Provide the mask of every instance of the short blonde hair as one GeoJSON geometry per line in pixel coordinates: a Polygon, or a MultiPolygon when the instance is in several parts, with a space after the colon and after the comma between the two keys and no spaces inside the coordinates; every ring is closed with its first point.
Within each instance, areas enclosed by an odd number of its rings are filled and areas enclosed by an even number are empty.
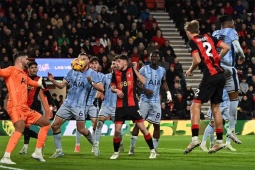
{"type": "Polygon", "coordinates": [[[192,20],[191,22],[187,22],[184,27],[185,31],[189,31],[191,34],[198,33],[199,33],[199,22],[196,20],[192,20]]]}

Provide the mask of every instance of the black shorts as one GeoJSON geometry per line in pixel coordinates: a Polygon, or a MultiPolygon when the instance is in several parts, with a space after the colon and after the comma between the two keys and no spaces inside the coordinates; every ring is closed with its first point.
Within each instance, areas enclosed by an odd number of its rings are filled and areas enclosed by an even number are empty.
{"type": "Polygon", "coordinates": [[[219,74],[215,74],[217,75],[203,77],[203,78],[200,84],[199,83],[199,88],[197,89],[195,93],[194,102],[199,103],[205,103],[209,101],[209,99],[212,104],[217,104],[222,102],[223,101],[222,99],[223,91],[225,84],[226,80],[223,72],[219,74]]]}
{"type": "Polygon", "coordinates": [[[117,124],[122,124],[126,121],[124,120],[132,120],[134,122],[142,122],[143,120],[143,119],[139,112],[139,108],[136,106],[132,106],[134,107],[126,107],[116,108],[115,116],[115,120],[114,123],[117,124]]]}

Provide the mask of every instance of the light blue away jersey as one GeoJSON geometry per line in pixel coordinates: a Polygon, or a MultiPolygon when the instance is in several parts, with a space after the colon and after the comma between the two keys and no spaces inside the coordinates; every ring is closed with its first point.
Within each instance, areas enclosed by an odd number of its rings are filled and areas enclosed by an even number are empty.
{"type": "Polygon", "coordinates": [[[64,78],[68,83],[70,86],[70,88],[67,94],[67,97],[64,102],[65,105],[71,107],[85,107],[88,97],[89,94],[91,90],[92,86],[87,80],[86,76],[91,76],[94,82],[97,83],[100,81],[98,76],[97,72],[96,72],[89,68],[89,69],[82,73],[83,72],[78,71],[70,70],[64,78]]]}
{"type": "Polygon", "coordinates": [[[164,68],[160,66],[155,70],[149,65],[145,65],[147,66],[144,66],[140,69],[140,73],[146,78],[146,83],[144,86],[145,88],[153,91],[154,92],[152,97],[148,98],[145,94],[141,94],[140,99],[140,101],[146,102],[159,103],[160,101],[160,93],[161,81],[164,80],[165,80],[165,75],[166,73],[165,68],[164,68]]]}
{"type": "Polygon", "coordinates": [[[111,89],[111,85],[110,87],[112,77],[112,73],[108,73],[110,74],[107,74],[103,77],[102,82],[104,86],[105,91],[104,98],[103,103],[102,101],[102,106],[111,107],[116,107],[117,98],[117,94],[112,92],[111,89]]]}
{"type": "Polygon", "coordinates": [[[239,39],[237,32],[234,29],[230,28],[225,28],[223,29],[214,31],[212,35],[218,39],[222,40],[231,47],[229,51],[227,53],[221,60],[221,65],[226,66],[230,66],[234,67],[235,65],[235,60],[236,54],[234,49],[234,45],[233,47],[232,42],[236,40],[238,41],[239,39]]]}
{"type": "MultiPolygon", "coordinates": [[[[96,95],[97,90],[94,88],[93,87],[88,98],[87,104],[85,105],[89,106],[92,106],[96,95]]],[[[96,72],[98,76],[100,82],[102,82],[102,78],[104,77],[104,74],[100,72],[96,72]]]]}
{"type": "Polygon", "coordinates": [[[226,107],[227,109],[230,105],[230,102],[228,94],[226,89],[224,87],[223,92],[222,99],[224,101],[220,103],[220,107],[224,107],[225,108],[226,107]]]}

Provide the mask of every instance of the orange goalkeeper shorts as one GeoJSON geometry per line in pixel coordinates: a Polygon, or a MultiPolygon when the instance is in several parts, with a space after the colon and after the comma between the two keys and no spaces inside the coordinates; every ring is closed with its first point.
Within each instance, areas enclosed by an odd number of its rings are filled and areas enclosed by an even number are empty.
{"type": "Polygon", "coordinates": [[[36,122],[40,119],[42,115],[39,113],[33,110],[28,107],[10,107],[12,108],[7,108],[7,111],[10,116],[11,119],[13,124],[20,120],[23,120],[26,124],[27,128],[28,127],[36,122]]]}

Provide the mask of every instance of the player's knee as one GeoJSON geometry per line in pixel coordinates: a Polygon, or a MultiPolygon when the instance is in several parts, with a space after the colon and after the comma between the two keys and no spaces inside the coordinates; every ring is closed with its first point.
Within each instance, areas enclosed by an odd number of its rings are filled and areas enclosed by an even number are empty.
{"type": "Polygon", "coordinates": [[[41,127],[43,128],[48,131],[49,131],[51,127],[49,123],[48,125],[41,127]]]}
{"type": "Polygon", "coordinates": [[[59,125],[53,123],[52,125],[51,123],[51,127],[53,132],[58,130],[60,127],[59,125]]]}
{"type": "Polygon", "coordinates": [[[23,121],[18,121],[14,124],[15,130],[16,131],[17,131],[23,134],[24,132],[25,126],[25,122],[23,121]]]}
{"type": "Polygon", "coordinates": [[[139,128],[142,133],[145,134],[146,134],[148,130],[147,129],[145,126],[140,126],[139,128]]]}
{"type": "Polygon", "coordinates": [[[120,137],[121,135],[121,131],[117,131],[115,130],[114,136],[116,137],[120,137]]]}

